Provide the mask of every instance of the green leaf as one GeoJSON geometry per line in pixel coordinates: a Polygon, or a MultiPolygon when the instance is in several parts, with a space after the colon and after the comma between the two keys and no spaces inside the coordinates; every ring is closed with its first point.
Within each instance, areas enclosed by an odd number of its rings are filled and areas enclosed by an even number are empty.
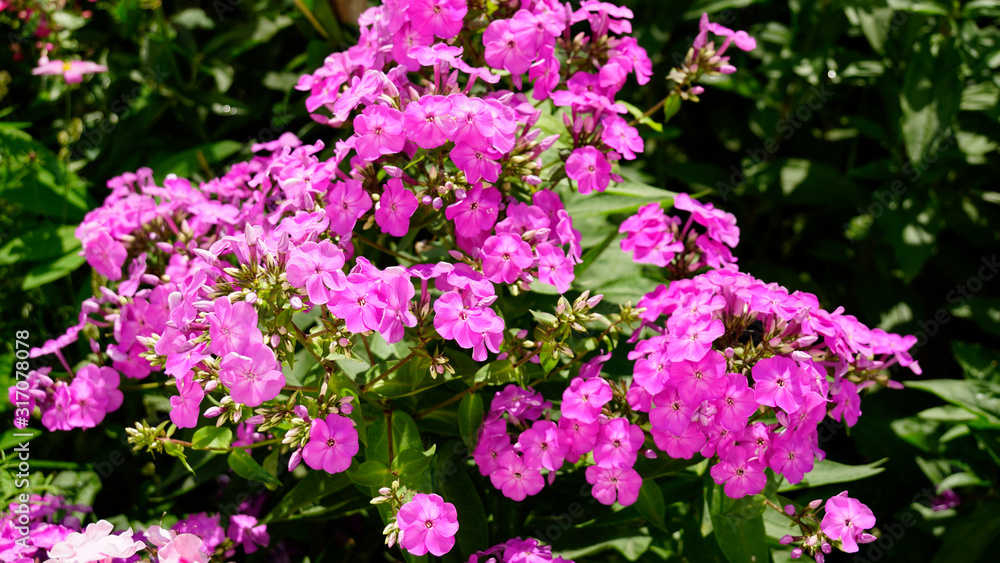
{"type": "Polygon", "coordinates": [[[854,466],[842,464],[833,461],[825,460],[815,464],[813,470],[806,474],[803,480],[796,484],[784,483],[778,490],[783,492],[824,485],[856,481],[882,473],[885,468],[881,467],[889,458],[885,458],[868,464],[854,466]]]}
{"type": "Polygon", "coordinates": [[[81,248],[81,241],[75,236],[76,225],[47,225],[27,232],[18,237],[11,240],[0,249],[0,265],[7,265],[22,261],[37,261],[64,256],[81,248]]]}
{"type": "Polygon", "coordinates": [[[0,451],[4,451],[10,448],[17,446],[21,443],[25,443],[34,438],[42,434],[41,430],[34,428],[30,428],[22,429],[12,428],[0,434],[0,451]],[[20,434],[28,434],[28,437],[21,436],[21,437],[14,436],[15,433],[20,434]]]}
{"type": "Polygon", "coordinates": [[[984,417],[991,423],[1000,424],[1000,385],[985,381],[957,380],[943,380],[908,381],[903,384],[907,387],[922,390],[933,394],[948,402],[959,406],[984,417]]]}
{"type": "Polygon", "coordinates": [[[232,442],[233,434],[231,429],[227,428],[210,426],[201,428],[196,431],[192,440],[192,444],[195,449],[219,449],[228,448],[232,442]]]}
{"type": "Polygon", "coordinates": [[[557,322],[556,316],[550,313],[533,310],[529,310],[536,322],[548,326],[554,326],[557,322]]]}
{"type": "Polygon", "coordinates": [[[261,482],[273,486],[282,484],[274,475],[264,469],[251,455],[241,448],[232,451],[228,458],[229,467],[234,470],[237,474],[251,481],[261,482]]]}
{"type": "MultiPolygon", "coordinates": [[[[439,455],[433,474],[435,489],[439,491],[444,500],[455,505],[461,525],[456,535],[456,539],[461,553],[468,554],[490,545],[489,536],[489,526],[486,510],[477,487],[470,476],[462,458],[457,456],[439,455]]],[[[449,451],[461,450],[461,446],[456,440],[449,451]]],[[[450,448],[446,444],[445,451],[450,448]]]]}
{"type": "Polygon", "coordinates": [[[388,466],[380,461],[370,460],[360,464],[352,464],[350,468],[346,471],[347,477],[353,482],[358,485],[366,487],[381,487],[390,482],[391,476],[388,466]]]}
{"type": "Polygon", "coordinates": [[[213,164],[222,161],[242,149],[243,145],[237,141],[225,140],[212,143],[203,144],[193,148],[173,154],[154,162],[150,166],[154,172],[157,182],[161,182],[165,176],[172,173],[182,177],[191,177],[194,173],[202,170],[201,158],[204,158],[205,164],[213,164]]]}
{"type": "Polygon", "coordinates": [[[323,498],[348,486],[351,482],[347,475],[343,473],[332,475],[324,471],[309,471],[306,476],[289,491],[264,519],[264,523],[279,521],[287,519],[302,509],[317,503],[323,498]]]}
{"type": "Polygon", "coordinates": [[[393,472],[399,475],[401,481],[416,489],[420,490],[431,487],[431,480],[427,470],[433,461],[436,450],[436,445],[432,445],[428,450],[408,449],[402,450],[394,459],[392,465],[393,472]]]}
{"type": "Polygon", "coordinates": [[[725,495],[723,487],[706,481],[706,508],[710,515],[715,538],[722,552],[731,563],[744,563],[752,561],[763,562],[769,561],[769,551],[767,546],[765,529],[762,515],[764,508],[764,495],[757,495],[736,500],[731,499],[725,495]]]}
{"type": "Polygon", "coordinates": [[[386,417],[380,414],[367,428],[368,442],[365,451],[365,459],[379,461],[387,466],[390,462],[388,445],[387,422],[386,417]]]}
{"type": "Polygon", "coordinates": [[[961,59],[957,51],[947,42],[940,44],[936,55],[932,51],[930,34],[913,46],[917,53],[908,61],[900,96],[902,115],[902,134],[908,157],[917,170],[924,170],[926,161],[933,157],[952,124],[958,111],[961,96],[962,84],[959,74],[961,59]]]}
{"type": "Polygon", "coordinates": [[[397,456],[405,451],[410,450],[424,451],[421,437],[419,429],[411,416],[405,412],[397,410],[392,412],[392,430],[394,451],[397,456]]]}
{"type": "Polygon", "coordinates": [[[473,381],[470,384],[485,382],[491,385],[500,385],[514,380],[517,376],[517,371],[513,369],[513,363],[509,360],[499,360],[488,363],[474,373],[473,381]]]}
{"type": "Polygon", "coordinates": [[[25,277],[22,283],[22,289],[29,289],[41,286],[66,276],[81,267],[86,261],[84,257],[80,255],[74,250],[57,259],[48,261],[37,265],[31,269],[25,277]]]}
{"type": "Polygon", "coordinates": [[[666,525],[666,507],[662,492],[654,480],[650,479],[644,479],[635,506],[639,513],[652,524],[663,531],[670,533],[666,525]]]}
{"type": "Polygon", "coordinates": [[[459,405],[459,426],[462,439],[470,450],[475,448],[478,438],[478,432],[483,419],[484,409],[482,397],[477,393],[468,393],[461,401],[459,405]]]}
{"type": "Polygon", "coordinates": [[[664,104],[663,108],[664,116],[664,123],[668,122],[673,116],[677,114],[681,107],[682,103],[680,96],[674,93],[671,93],[664,104]]]}

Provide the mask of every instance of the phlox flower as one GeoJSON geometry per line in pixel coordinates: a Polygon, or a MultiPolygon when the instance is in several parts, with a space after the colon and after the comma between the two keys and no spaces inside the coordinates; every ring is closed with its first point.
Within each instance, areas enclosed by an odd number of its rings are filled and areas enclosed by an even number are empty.
{"type": "Polygon", "coordinates": [[[675,387],[668,385],[659,393],[652,398],[655,406],[650,413],[650,418],[652,429],[677,434],[683,432],[691,422],[698,404],[686,400],[679,395],[675,387]]]}
{"type": "Polygon", "coordinates": [[[636,152],[642,153],[644,150],[644,144],[636,128],[631,126],[622,118],[618,116],[609,116],[603,122],[604,128],[601,137],[602,141],[607,145],[618,152],[627,160],[634,160],[636,157],[636,152]]]}
{"type": "Polygon", "coordinates": [[[519,424],[524,420],[534,421],[541,417],[547,409],[551,408],[551,403],[545,400],[541,393],[530,388],[526,389],[514,384],[509,384],[500,391],[496,392],[490,406],[491,412],[506,413],[512,423],[519,424]]]}
{"type": "Polygon", "coordinates": [[[290,256],[286,266],[286,273],[288,284],[297,287],[305,287],[310,301],[315,304],[320,305],[327,303],[329,299],[329,291],[341,288],[346,280],[342,270],[344,263],[344,256],[343,251],[329,240],[317,242],[306,242],[297,247],[293,246],[290,251],[290,256]]]}
{"type": "Polygon", "coordinates": [[[170,397],[171,410],[169,415],[172,422],[179,428],[193,428],[197,425],[197,421],[200,411],[200,405],[205,395],[204,390],[201,385],[193,381],[193,372],[189,371],[176,379],[176,385],[179,395],[170,397]]]}
{"type": "Polygon", "coordinates": [[[539,49],[536,24],[537,20],[528,10],[519,10],[512,19],[500,19],[492,21],[484,33],[483,40],[485,47],[484,55],[487,63],[494,68],[501,68],[510,72],[514,75],[520,75],[528,71],[539,49]]]}
{"type": "Polygon", "coordinates": [[[697,424],[689,423],[682,432],[661,431],[654,428],[651,432],[658,448],[665,452],[671,457],[677,459],[691,459],[695,453],[699,452],[706,443],[707,439],[699,429],[697,424]]]}
{"type": "Polygon", "coordinates": [[[828,499],[825,505],[825,515],[821,522],[821,530],[832,539],[841,541],[843,552],[854,553],[859,550],[857,542],[866,543],[875,539],[872,535],[870,540],[863,531],[875,525],[876,519],[872,511],[865,505],[859,501],[847,496],[847,491],[828,499]]]}
{"type": "Polygon", "coordinates": [[[806,437],[790,431],[786,431],[775,435],[773,447],[770,452],[769,465],[776,473],[784,476],[790,484],[797,484],[803,479],[804,475],[813,469],[814,463],[814,453],[812,445],[806,437]]]}
{"type": "Polygon", "coordinates": [[[716,421],[728,430],[737,431],[745,428],[749,417],[758,409],[758,405],[744,375],[740,374],[729,374],[726,376],[727,382],[727,387],[721,398],[715,401],[717,412],[716,421]]]}
{"type": "Polygon", "coordinates": [[[358,154],[364,161],[373,161],[383,155],[396,153],[402,150],[405,139],[403,132],[402,113],[398,110],[390,107],[379,105],[373,105],[365,108],[354,120],[354,126],[357,137],[353,143],[358,154]]]}
{"type": "Polygon", "coordinates": [[[382,310],[386,307],[386,303],[378,293],[376,284],[362,274],[353,273],[348,276],[344,288],[333,292],[328,306],[331,312],[338,318],[344,319],[348,331],[355,333],[361,333],[371,330],[378,330],[382,315],[382,310]]]}
{"type": "Polygon", "coordinates": [[[424,555],[429,552],[436,556],[441,556],[450,551],[455,543],[455,535],[459,528],[456,509],[453,504],[444,502],[443,498],[436,494],[416,493],[412,499],[401,507],[397,515],[397,524],[400,530],[399,542],[403,548],[415,555],[424,555]]]}
{"type": "Polygon", "coordinates": [[[522,501],[528,496],[534,495],[541,491],[544,485],[544,480],[539,470],[528,467],[524,460],[512,449],[504,452],[498,460],[498,468],[490,476],[492,484],[511,500],[522,501]]]}
{"type": "Polygon", "coordinates": [[[635,503],[638,498],[639,491],[642,485],[642,478],[632,467],[611,467],[589,466],[585,472],[587,482],[593,485],[592,494],[601,504],[612,505],[616,500],[624,507],[635,503]]]}
{"type": "Polygon", "coordinates": [[[616,467],[632,467],[635,463],[637,454],[645,439],[645,434],[639,426],[631,424],[625,418],[615,418],[601,425],[596,445],[593,451],[594,461],[598,466],[607,468],[616,467]]]}
{"type": "Polygon", "coordinates": [[[48,552],[49,558],[46,563],[85,563],[119,558],[123,559],[131,557],[138,551],[146,547],[145,543],[132,540],[133,533],[131,528],[117,535],[110,535],[114,528],[112,524],[103,519],[96,523],[89,524],[83,532],[72,532],[61,542],[53,546],[48,552]]]}
{"type": "Polygon", "coordinates": [[[466,179],[470,184],[484,180],[492,183],[498,180],[502,167],[498,161],[503,155],[492,147],[478,147],[465,143],[455,145],[449,155],[459,169],[465,173],[466,179]]]}
{"type": "Polygon", "coordinates": [[[248,348],[244,354],[232,352],[223,358],[220,364],[219,380],[229,388],[232,399],[238,403],[253,407],[275,398],[280,392],[286,381],[273,352],[269,346],[262,344],[255,344],[248,348]]]}
{"type": "Polygon", "coordinates": [[[209,326],[209,335],[211,339],[208,350],[215,355],[224,356],[230,353],[243,353],[249,349],[253,343],[263,342],[263,336],[257,327],[258,317],[256,310],[253,305],[242,301],[233,303],[226,297],[220,297],[213,303],[213,311],[206,316],[209,326]]]}
{"type": "Polygon", "coordinates": [[[267,526],[264,524],[259,524],[255,517],[245,514],[237,514],[230,517],[230,524],[227,533],[228,537],[238,544],[242,544],[244,551],[249,554],[255,552],[258,546],[267,547],[270,540],[269,535],[266,530],[267,526]]]}
{"type": "Polygon", "coordinates": [[[500,191],[493,187],[484,188],[481,184],[477,183],[468,193],[464,199],[448,206],[445,212],[446,218],[454,221],[457,234],[468,237],[474,237],[485,231],[492,229],[497,219],[501,197],[500,191]]]}
{"type": "Polygon", "coordinates": [[[752,456],[752,451],[745,447],[740,446],[729,449],[728,455],[710,469],[710,473],[716,484],[721,485],[725,482],[724,491],[727,496],[734,499],[738,499],[761,492],[766,485],[767,477],[764,471],[764,466],[758,458],[752,456]]]}
{"type": "Polygon", "coordinates": [[[560,437],[567,461],[574,463],[582,456],[594,449],[600,429],[599,421],[584,422],[563,414],[559,421],[560,437]]]}
{"type": "Polygon", "coordinates": [[[404,187],[401,180],[396,178],[390,178],[387,183],[375,212],[375,219],[382,231],[396,237],[404,237],[409,230],[410,219],[419,205],[417,198],[412,192],[404,187]]]}
{"type": "Polygon", "coordinates": [[[420,28],[425,29],[442,39],[449,39],[457,35],[463,28],[463,21],[468,11],[466,0],[410,0],[407,10],[411,23],[420,28]]]}
{"type": "Polygon", "coordinates": [[[725,392],[727,381],[724,377],[726,361],[721,352],[710,350],[697,361],[674,361],[669,368],[671,384],[676,387],[680,396],[690,403],[699,403],[704,400],[713,400],[719,397],[725,392]]]}
{"type": "Polygon", "coordinates": [[[609,383],[601,377],[594,377],[587,380],[579,378],[574,378],[570,386],[564,391],[561,409],[563,415],[585,422],[593,422],[598,418],[604,405],[612,399],[613,394],[609,383]]]}
{"type": "Polygon", "coordinates": [[[188,533],[179,534],[158,550],[157,554],[159,563],[208,563],[209,559],[207,554],[202,550],[203,540],[194,534],[188,533]]]}
{"type": "Polygon", "coordinates": [[[313,419],[309,441],[302,451],[302,458],[309,467],[315,470],[321,469],[333,474],[339,473],[350,467],[351,459],[359,452],[358,433],[351,419],[331,412],[324,420],[313,419]]]}
{"type": "Polygon", "coordinates": [[[476,465],[483,476],[489,476],[500,468],[499,461],[500,457],[507,451],[512,449],[512,444],[510,438],[505,434],[498,436],[481,436],[473,453],[473,457],[476,465]]]}
{"type": "Polygon", "coordinates": [[[563,444],[560,440],[560,433],[556,423],[546,420],[539,420],[534,423],[531,428],[521,433],[517,441],[524,456],[523,458],[528,467],[539,469],[543,468],[552,471],[558,470],[562,465],[565,457],[563,444]]]}
{"type": "Polygon", "coordinates": [[[360,181],[352,178],[345,181],[336,182],[328,195],[328,204],[325,210],[330,221],[330,229],[342,236],[347,236],[351,234],[358,219],[365,215],[371,208],[373,204],[370,196],[364,189],[360,181]]]}
{"type": "Polygon", "coordinates": [[[122,268],[127,258],[127,251],[121,242],[113,238],[106,231],[100,231],[84,240],[82,254],[90,265],[100,274],[113,281],[121,279],[122,275],[122,268]]]}
{"type": "Polygon", "coordinates": [[[560,248],[547,243],[538,244],[535,250],[538,256],[538,277],[541,282],[555,286],[559,293],[564,293],[569,290],[570,285],[575,278],[573,263],[560,248]]]}
{"type": "Polygon", "coordinates": [[[531,247],[520,236],[509,234],[499,234],[487,238],[482,248],[483,262],[482,266],[484,275],[495,283],[514,283],[520,278],[522,271],[530,268],[534,260],[531,247]]]}
{"type": "Polygon", "coordinates": [[[755,399],[759,404],[772,407],[779,407],[787,413],[795,412],[801,406],[803,398],[800,387],[799,367],[794,360],[783,356],[775,356],[759,360],[752,368],[752,375],[755,382],[754,389],[755,399]]]}
{"type": "Polygon", "coordinates": [[[565,170],[568,177],[578,183],[578,189],[581,194],[588,194],[593,191],[602,192],[608,187],[610,180],[611,166],[603,152],[592,146],[585,146],[573,150],[566,162],[565,170]]]}
{"type": "Polygon", "coordinates": [[[671,331],[671,338],[669,342],[667,351],[668,359],[675,363],[683,360],[700,361],[710,350],[713,342],[724,334],[725,330],[722,320],[711,318],[691,319],[683,316],[676,324],[676,329],[671,331]]]}

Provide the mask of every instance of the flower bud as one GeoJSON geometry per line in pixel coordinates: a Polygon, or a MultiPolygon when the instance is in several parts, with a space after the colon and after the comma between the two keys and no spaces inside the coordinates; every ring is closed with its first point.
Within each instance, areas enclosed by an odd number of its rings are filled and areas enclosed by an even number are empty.
{"type": "Polygon", "coordinates": [[[778,542],[782,545],[786,545],[790,544],[794,540],[793,536],[789,535],[784,535],[778,542]]]}

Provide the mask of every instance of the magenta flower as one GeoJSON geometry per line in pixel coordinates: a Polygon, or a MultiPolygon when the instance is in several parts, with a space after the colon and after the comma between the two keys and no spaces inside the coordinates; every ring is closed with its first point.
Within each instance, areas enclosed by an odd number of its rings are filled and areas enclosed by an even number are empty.
{"type": "Polygon", "coordinates": [[[122,268],[127,258],[127,251],[121,242],[112,238],[106,231],[100,231],[86,239],[83,244],[83,254],[90,265],[100,274],[113,281],[121,279],[122,275],[122,268]]]}
{"type": "Polygon", "coordinates": [[[415,555],[424,555],[429,552],[436,556],[441,556],[450,551],[455,543],[455,535],[459,528],[456,509],[453,504],[444,502],[443,498],[436,494],[416,493],[412,499],[401,507],[397,515],[397,524],[400,530],[399,541],[403,548],[415,555]]]}
{"type": "Polygon", "coordinates": [[[230,517],[230,525],[227,532],[228,537],[238,544],[242,544],[244,551],[249,554],[255,552],[258,546],[267,547],[270,540],[265,524],[259,524],[256,518],[252,516],[244,514],[237,514],[230,517]]]}
{"type": "Polygon", "coordinates": [[[461,294],[455,291],[450,291],[445,293],[433,303],[435,313],[434,324],[435,328],[442,337],[450,340],[454,340],[464,348],[471,348],[483,340],[483,333],[492,327],[492,319],[485,315],[482,309],[467,306],[461,294]]]}
{"type": "Polygon", "coordinates": [[[645,434],[639,426],[631,424],[624,418],[614,418],[601,426],[596,445],[593,451],[594,461],[598,466],[607,468],[620,467],[631,467],[636,463],[637,454],[645,439],[645,434]]]}
{"type": "Polygon", "coordinates": [[[332,474],[340,473],[348,468],[354,455],[359,452],[358,433],[351,419],[340,415],[331,413],[324,420],[313,419],[309,441],[302,451],[302,458],[309,467],[315,470],[324,470],[332,474]]]}
{"type": "Polygon", "coordinates": [[[730,449],[727,456],[710,469],[710,473],[716,484],[721,485],[725,482],[724,491],[727,496],[734,499],[738,499],[761,492],[766,485],[767,477],[764,471],[765,467],[757,457],[752,457],[752,450],[742,446],[738,446],[730,449]]]}
{"type": "Polygon", "coordinates": [[[487,238],[482,248],[483,263],[482,267],[484,275],[495,283],[514,283],[520,278],[522,271],[531,267],[534,260],[531,247],[519,236],[511,234],[499,234],[487,238]]]}
{"type": "Polygon", "coordinates": [[[498,160],[504,155],[491,147],[475,147],[466,143],[457,144],[450,153],[451,158],[459,169],[465,174],[467,182],[474,183],[483,180],[493,183],[498,180],[502,167],[498,160]]]}
{"type": "Polygon", "coordinates": [[[613,394],[609,383],[601,377],[594,377],[587,380],[579,378],[574,378],[569,388],[564,391],[561,408],[563,415],[585,422],[593,422],[598,418],[604,405],[611,400],[613,394]]]}
{"type": "Polygon", "coordinates": [[[538,277],[541,282],[555,286],[559,293],[564,293],[569,290],[570,285],[575,278],[573,263],[560,248],[547,243],[537,244],[536,251],[539,259],[538,270],[538,277]]]}
{"type": "Polygon", "coordinates": [[[788,431],[775,435],[774,443],[768,465],[778,474],[782,475],[792,484],[798,483],[803,479],[804,475],[813,469],[814,463],[814,454],[812,446],[807,438],[788,431]]]}
{"type": "MultiPolygon", "coordinates": [[[[476,465],[483,476],[489,476],[500,468],[499,460],[505,452],[512,449],[512,444],[510,438],[505,434],[497,436],[490,436],[482,435],[479,440],[473,453],[473,457],[476,465]]],[[[502,423],[504,419],[500,419],[502,423]]]]}
{"type": "Polygon", "coordinates": [[[675,387],[669,385],[653,397],[653,401],[656,405],[650,413],[650,421],[653,429],[678,434],[684,431],[691,422],[695,411],[698,406],[698,402],[692,403],[682,398],[678,393],[675,387]]]}
{"type": "Polygon", "coordinates": [[[347,236],[351,234],[358,219],[362,217],[373,206],[371,198],[364,189],[360,181],[355,179],[349,179],[343,182],[338,181],[333,186],[328,196],[329,203],[326,208],[326,213],[330,220],[330,228],[336,233],[342,236],[347,236]]]}
{"type": "Polygon", "coordinates": [[[340,289],[344,285],[346,278],[342,270],[344,263],[344,255],[341,249],[328,240],[324,240],[318,243],[314,242],[306,242],[298,247],[292,247],[286,267],[287,282],[294,287],[305,287],[310,301],[315,304],[320,305],[328,303],[330,290],[340,289]]]}
{"type": "Polygon", "coordinates": [[[375,290],[376,285],[363,274],[353,273],[347,277],[347,282],[343,289],[333,292],[329,305],[330,312],[338,318],[344,319],[348,331],[355,333],[361,333],[371,330],[378,330],[382,315],[382,309],[386,307],[385,303],[375,290]]]}
{"type": "Polygon", "coordinates": [[[407,8],[411,23],[418,28],[432,33],[436,36],[443,39],[449,39],[457,35],[462,30],[465,17],[468,11],[466,0],[411,0],[407,8]]]}
{"type": "Polygon", "coordinates": [[[457,126],[455,119],[451,114],[452,110],[452,103],[449,98],[438,95],[431,95],[422,97],[407,104],[403,116],[403,127],[408,139],[421,148],[430,149],[436,148],[445,144],[454,132],[457,126]]]}
{"type": "Polygon", "coordinates": [[[825,505],[826,513],[821,523],[821,530],[832,539],[841,541],[843,552],[854,553],[859,550],[857,542],[867,543],[876,539],[863,531],[875,525],[876,519],[872,511],[865,505],[859,501],[847,496],[849,492],[845,491],[840,494],[829,499],[825,505]]]}
{"type": "Polygon", "coordinates": [[[654,428],[651,432],[658,448],[664,451],[671,457],[677,459],[691,459],[695,453],[700,451],[707,441],[705,436],[694,423],[690,423],[682,432],[661,431],[654,428]]]}
{"type": "Polygon", "coordinates": [[[538,53],[536,19],[528,10],[519,10],[512,19],[506,20],[501,19],[492,21],[484,33],[483,40],[485,47],[484,55],[487,63],[494,68],[501,68],[510,72],[514,75],[520,75],[528,71],[535,57],[538,53]]]}
{"type": "Polygon", "coordinates": [[[597,420],[590,422],[582,422],[564,414],[559,421],[560,436],[566,459],[573,464],[583,455],[593,450],[597,442],[597,437],[601,427],[597,420]]]}
{"type": "Polygon", "coordinates": [[[601,138],[604,143],[618,152],[627,160],[634,160],[636,157],[636,152],[641,153],[644,151],[644,144],[636,128],[629,126],[627,122],[622,118],[618,116],[612,116],[605,118],[603,123],[604,127],[601,138]]]}
{"type": "Polygon", "coordinates": [[[779,407],[789,414],[798,410],[802,403],[803,396],[800,388],[799,367],[794,360],[783,356],[775,356],[758,361],[752,368],[752,375],[755,382],[754,388],[755,398],[759,404],[772,407],[779,407]]]}
{"type": "Polygon", "coordinates": [[[537,469],[543,468],[552,471],[556,471],[562,466],[564,459],[564,448],[560,440],[560,433],[556,423],[546,420],[539,420],[534,423],[531,428],[521,433],[518,442],[521,451],[524,455],[524,461],[529,467],[537,469]]]}
{"type": "Polygon", "coordinates": [[[275,398],[285,384],[285,378],[270,347],[263,344],[255,344],[248,348],[245,355],[234,352],[229,353],[220,363],[219,380],[229,388],[232,399],[238,403],[253,407],[275,398]]]}
{"type": "Polygon", "coordinates": [[[387,183],[375,212],[375,219],[382,231],[396,237],[402,237],[406,235],[409,229],[410,219],[419,205],[417,198],[412,192],[404,187],[401,180],[396,178],[390,178],[387,183]]]}
{"type": "Polygon", "coordinates": [[[402,150],[405,140],[402,122],[402,113],[398,110],[387,106],[373,105],[365,108],[362,113],[354,118],[354,126],[357,137],[354,144],[358,154],[364,161],[373,161],[383,155],[396,153],[402,150]]]}
{"type": "Polygon", "coordinates": [[[65,81],[70,84],[81,83],[83,74],[90,74],[107,72],[109,67],[88,61],[67,61],[55,60],[49,61],[44,59],[39,61],[39,65],[31,71],[33,75],[62,75],[65,81]]]}
{"type": "Polygon", "coordinates": [[[209,559],[206,553],[202,551],[203,540],[194,534],[186,533],[179,534],[158,550],[157,555],[159,563],[208,563],[209,559]]]}
{"type": "Polygon", "coordinates": [[[710,350],[697,361],[676,361],[671,364],[669,370],[671,384],[676,387],[679,395],[689,403],[699,403],[704,400],[713,400],[719,398],[725,392],[727,381],[724,376],[726,366],[726,362],[722,353],[710,350]]]}
{"type": "Polygon", "coordinates": [[[749,418],[758,408],[753,392],[750,390],[745,376],[741,374],[728,374],[727,378],[728,384],[721,398],[714,403],[717,409],[716,421],[726,429],[736,432],[745,428],[749,418]]]}
{"type": "Polygon", "coordinates": [[[642,482],[641,476],[632,467],[611,467],[589,466],[585,472],[587,482],[593,485],[592,494],[601,504],[612,505],[617,500],[623,507],[633,504],[637,501],[642,482]]]}
{"type": "Polygon", "coordinates": [[[713,342],[724,334],[725,329],[721,320],[709,317],[693,320],[687,317],[682,317],[671,331],[672,337],[668,345],[667,356],[673,362],[678,362],[683,360],[696,361],[702,360],[711,348],[713,342]]]}
{"type": "Polygon", "coordinates": [[[593,191],[602,192],[608,187],[610,180],[611,166],[603,152],[592,146],[584,146],[574,150],[566,162],[565,170],[568,177],[578,182],[578,191],[582,194],[588,194],[593,191]]]}
{"type": "Polygon", "coordinates": [[[211,339],[208,350],[215,355],[222,356],[232,353],[244,353],[255,343],[263,343],[263,336],[257,327],[258,317],[256,310],[253,305],[242,301],[232,304],[227,297],[221,297],[215,300],[213,307],[213,312],[205,316],[209,324],[209,335],[211,339]]]}
{"type": "Polygon", "coordinates": [[[504,452],[498,460],[498,468],[490,476],[492,484],[511,500],[522,501],[528,496],[534,495],[541,491],[544,485],[544,480],[539,470],[530,468],[513,449],[504,452]]]}
{"type": "Polygon", "coordinates": [[[176,379],[176,386],[180,395],[170,397],[171,410],[169,415],[172,422],[179,428],[193,428],[197,425],[197,421],[200,413],[200,405],[205,395],[204,389],[197,383],[193,381],[193,372],[189,371],[176,379]]]}
{"type": "Polygon", "coordinates": [[[445,213],[447,219],[454,220],[457,234],[467,237],[474,237],[485,231],[492,229],[497,219],[501,197],[500,191],[493,187],[483,188],[482,184],[477,183],[469,192],[465,198],[447,207],[445,213]]]}

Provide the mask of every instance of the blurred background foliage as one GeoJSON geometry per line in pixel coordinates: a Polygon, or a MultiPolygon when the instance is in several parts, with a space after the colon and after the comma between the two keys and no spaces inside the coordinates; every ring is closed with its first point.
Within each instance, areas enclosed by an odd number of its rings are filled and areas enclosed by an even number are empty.
{"type": "MultiPolygon", "coordinates": [[[[820,0],[626,0],[635,13],[634,32],[654,61],[655,79],[620,96],[642,111],[655,105],[669,92],[664,75],[681,61],[696,34],[699,15],[756,36],[759,48],[750,54],[729,52],[740,71],[708,85],[700,103],[687,102],[675,117],[654,113],[655,126],[642,129],[647,151],[625,176],[672,191],[697,193],[737,216],[741,231],[740,268],[768,281],[816,293],[829,310],[841,305],[868,325],[921,337],[914,354],[924,367],[923,378],[906,378],[908,389],[879,391],[864,398],[861,422],[849,432],[833,426],[822,443],[835,459],[855,464],[883,461],[884,471],[850,485],[851,493],[875,510],[882,539],[858,554],[869,561],[990,561],[1000,547],[1000,351],[1000,158],[1000,1],[820,0]]],[[[286,131],[331,145],[338,132],[316,126],[304,112],[303,95],[292,88],[299,74],[318,68],[328,52],[344,49],[356,39],[351,3],[329,0],[122,1],[69,3],[53,23],[56,44],[110,69],[69,87],[58,77],[33,77],[37,21],[19,19],[10,8],[0,16],[0,29],[13,47],[0,52],[0,335],[30,329],[34,345],[61,334],[91,282],[73,232],[82,215],[103,198],[108,178],[149,165],[160,179],[170,172],[204,180],[249,152],[249,143],[269,141],[286,131]]],[[[694,545],[698,526],[685,511],[696,483],[661,479],[663,522],[640,530],[627,523],[639,513],[630,508],[599,522],[573,517],[583,528],[557,536],[553,544],[588,560],[666,560],[681,549],[672,532],[687,529],[684,551],[705,562],[721,558],[717,547],[694,545]]],[[[507,511],[492,490],[483,495],[498,541],[558,522],[575,481],[538,496],[529,521],[507,511]]],[[[654,284],[656,273],[637,266],[624,275],[613,268],[592,268],[579,287],[632,295],[654,284]]],[[[80,463],[70,466],[98,480],[95,463],[122,449],[119,426],[110,425],[106,444],[84,443],[81,435],[52,437],[47,448],[78,447],[80,463]]],[[[152,471],[125,449],[127,463],[115,475],[123,485],[101,493],[107,507],[128,506],[127,483],[141,483],[152,471]]],[[[359,510],[347,501],[282,532],[305,541],[326,518],[359,510]]],[[[597,246],[619,215],[580,219],[586,246],[597,246]]],[[[346,553],[342,536],[363,540],[360,521],[347,521],[331,538],[330,555],[346,553]]],[[[0,356],[0,382],[9,385],[9,355],[0,356]]],[[[817,498],[841,492],[837,484],[809,491],[817,498]]],[[[155,498],[145,510],[164,506],[155,498]]]]}

